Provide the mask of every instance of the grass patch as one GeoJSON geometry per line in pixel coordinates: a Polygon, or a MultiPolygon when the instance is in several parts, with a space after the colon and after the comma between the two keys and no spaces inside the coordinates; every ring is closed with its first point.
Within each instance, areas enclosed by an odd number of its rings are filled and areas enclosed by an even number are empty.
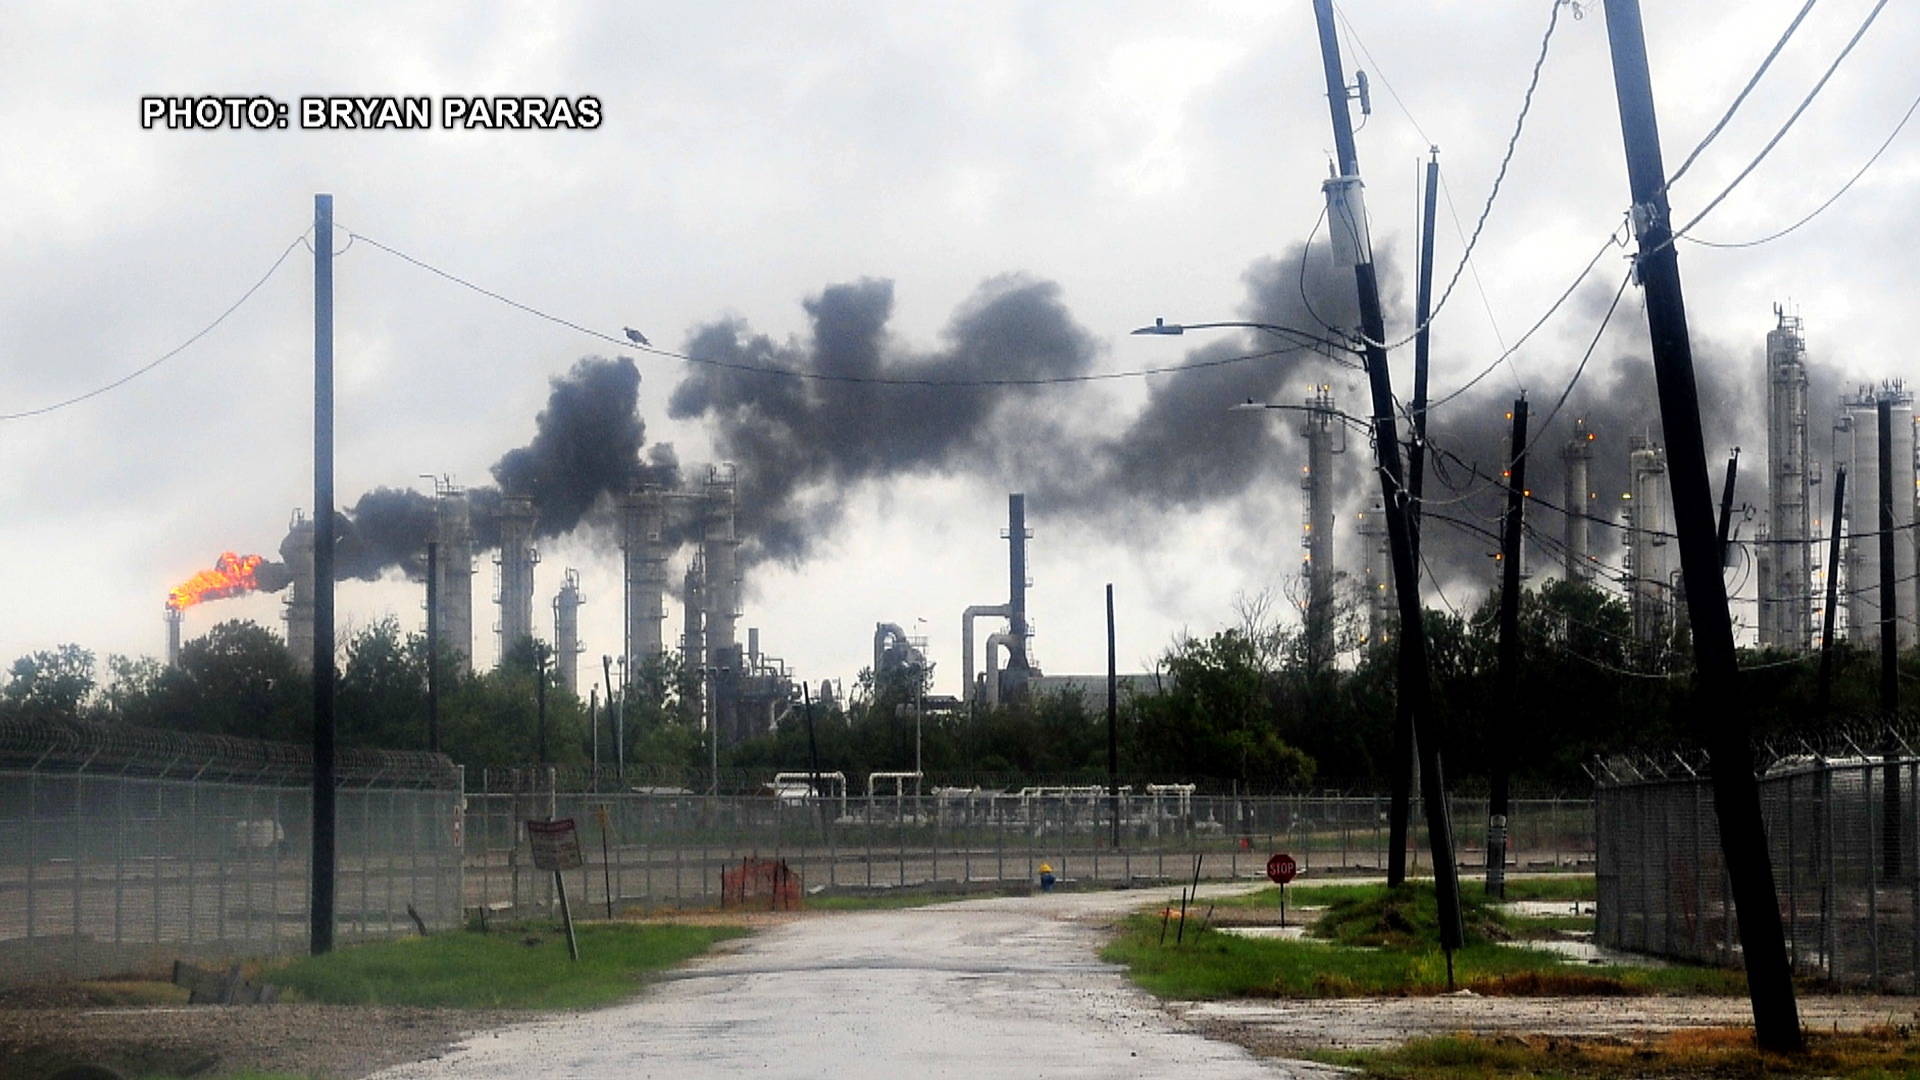
{"type": "MultiPolygon", "coordinates": [[[[1591,875],[1567,874],[1507,880],[1506,901],[1592,901],[1595,897],[1595,878],[1591,875]]],[[[1330,906],[1339,902],[1377,898],[1387,893],[1385,884],[1327,883],[1288,886],[1288,906],[1330,906]]],[[[1250,892],[1208,901],[1224,908],[1278,908],[1278,888],[1269,886],[1250,892]]],[[[1484,882],[1462,880],[1461,886],[1462,899],[1487,902],[1484,882]]],[[[1413,879],[1408,886],[1432,892],[1432,879],[1413,879]]]]}
{"type": "Polygon", "coordinates": [[[1531,1080],[1538,1077],[1564,1077],[1573,1080],[1619,1080],[1649,1076],[1715,1077],[1814,1076],[1869,1080],[1920,1075],[1920,1041],[1904,1028],[1873,1028],[1859,1033],[1808,1033],[1808,1053],[1792,1057],[1761,1052],[1754,1047],[1751,1030],[1735,1028],[1693,1028],[1637,1040],[1568,1038],[1551,1036],[1495,1037],[1455,1036],[1414,1040],[1400,1047],[1381,1050],[1325,1051],[1308,1055],[1318,1061],[1360,1069],[1365,1075],[1393,1080],[1531,1080]]]}
{"type": "Polygon", "coordinates": [[[348,947],[323,956],[304,958],[264,973],[265,979],[297,993],[300,999],[326,1003],[546,1009],[594,1007],[618,1000],[636,991],[643,976],[701,954],[718,941],[746,934],[744,929],[721,926],[595,924],[577,927],[580,961],[569,961],[564,933],[550,926],[529,926],[490,933],[463,931],[348,947]]]}
{"type": "MultiPolygon", "coordinates": [[[[1313,936],[1350,946],[1412,949],[1440,939],[1437,895],[1431,887],[1412,883],[1389,889],[1383,886],[1370,893],[1333,901],[1309,929],[1313,936]]],[[[1485,902],[1470,895],[1461,896],[1461,921],[1467,946],[1510,940],[1513,936],[1505,916],[1485,902]]]]}
{"type": "MultiPolygon", "coordinates": [[[[1239,997],[1326,998],[1364,996],[1420,996],[1447,992],[1445,955],[1436,947],[1358,948],[1322,941],[1252,938],[1191,926],[1178,946],[1172,929],[1161,946],[1159,915],[1142,913],[1126,919],[1101,955],[1104,960],[1125,965],[1136,984],[1161,997],[1188,1000],[1239,997]]],[[[1471,945],[1455,954],[1456,985],[1484,995],[1520,996],[1682,994],[1743,994],[1745,977],[1737,970],[1689,967],[1635,967],[1570,963],[1550,951],[1487,942],[1471,945]]]]}

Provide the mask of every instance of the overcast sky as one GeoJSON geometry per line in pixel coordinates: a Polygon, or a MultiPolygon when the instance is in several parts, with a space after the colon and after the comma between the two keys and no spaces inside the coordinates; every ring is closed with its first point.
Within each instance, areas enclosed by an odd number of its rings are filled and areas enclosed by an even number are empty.
{"type": "MultiPolygon", "coordinates": [[[[1297,304],[1298,250],[1315,226],[1331,141],[1309,3],[1240,3],[170,5],[94,7],[28,1],[0,14],[0,414],[44,406],[127,374],[196,333],[238,297],[310,223],[313,193],[332,192],[339,223],[524,303],[614,335],[630,324],[671,349],[765,336],[763,356],[812,363],[820,299],[835,286],[890,281],[875,337],[880,367],[949,362],[1101,373],[1253,351],[1251,339],[1129,337],[1142,322],[1246,318],[1297,304]],[[594,131],[142,131],[142,94],[596,94],[605,119],[594,131]],[[1055,351],[1023,361],[1015,329],[1040,324],[1055,351]],[[1015,292],[1038,322],[982,325],[1015,292]]],[[[1050,674],[1104,671],[1103,584],[1116,584],[1122,669],[1144,667],[1177,635],[1231,624],[1235,595],[1284,586],[1300,570],[1300,441],[1282,415],[1227,411],[1246,396],[1297,401],[1323,380],[1361,412],[1354,374],[1289,357],[1184,375],[1028,389],[968,402],[950,439],[938,397],[818,411],[874,458],[812,460],[799,474],[808,542],[749,573],[743,622],[809,679],[851,677],[869,659],[874,622],[925,623],[940,692],[958,692],[960,609],[1005,600],[1005,494],[1029,490],[1036,659],[1050,674]],[[901,430],[938,445],[909,454],[901,430]]],[[[165,593],[226,549],[274,554],[293,509],[311,503],[311,255],[299,247],[248,303],[190,349],[114,392],[44,416],[0,422],[0,660],[70,640],[105,653],[161,653],[165,593]]],[[[337,258],[338,497],[440,473],[477,485],[503,452],[529,442],[552,377],[613,347],[447,283],[366,244],[337,258]]],[[[1912,375],[1920,131],[1907,130],[1847,195],[1806,229],[1756,249],[1682,248],[1681,267],[1704,376],[1725,390],[1708,420],[1711,458],[1737,441],[1759,505],[1761,350],[1775,301],[1793,303],[1831,384],[1912,375]]],[[[1550,10],[1549,2],[1353,2],[1345,61],[1371,74],[1374,110],[1357,139],[1392,323],[1409,323],[1417,160],[1438,143],[1452,208],[1471,230],[1507,141],[1550,10]]],[[[1622,218],[1627,189],[1600,5],[1563,11],[1525,131],[1469,272],[1435,324],[1435,392],[1458,386],[1543,314],[1622,218]]],[[[1920,20],[1892,4],[1774,154],[1696,232],[1707,240],[1748,240],[1801,217],[1858,170],[1919,93],[1920,20]]],[[[1652,72],[1670,168],[1710,128],[1800,5],[1765,2],[1649,4],[1652,72]]],[[[1755,155],[1861,22],[1871,0],[1825,0],[1727,130],[1673,190],[1676,218],[1687,219],[1755,155]]],[[[1543,412],[1559,394],[1626,268],[1614,252],[1536,338],[1453,408],[1487,417],[1523,388],[1543,412]]],[[[729,453],[760,418],[804,435],[792,417],[667,411],[688,365],[637,354],[647,443],[669,442],[690,469],[729,453]]],[[[543,543],[535,610],[543,637],[563,568],[581,571],[587,656],[619,651],[620,585],[608,540],[590,530],[543,543]]],[[[1579,400],[1651,421],[1638,291],[1628,289],[1579,400]]],[[[341,623],[422,622],[418,590],[394,580],[340,586],[341,623]]],[[[279,596],[255,595],[189,611],[188,635],[230,616],[279,625],[279,596]]],[[[1454,605],[1474,603],[1493,570],[1467,556],[1435,574],[1454,605]]],[[[476,659],[492,661],[491,565],[476,573],[476,659]]],[[[1442,282],[1463,247],[1444,200],[1437,245],[1442,282]]],[[[1603,456],[1623,459],[1625,431],[1601,431],[1603,456]]]]}

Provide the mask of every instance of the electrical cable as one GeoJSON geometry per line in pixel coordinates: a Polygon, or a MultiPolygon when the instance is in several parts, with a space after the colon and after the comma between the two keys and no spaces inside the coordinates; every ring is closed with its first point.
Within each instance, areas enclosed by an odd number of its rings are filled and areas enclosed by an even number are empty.
{"type": "Polygon", "coordinates": [[[1868,30],[1889,0],[1878,0],[1856,31],[1816,83],[1775,134],[1753,159],[1698,213],[1685,225],[1676,231],[1670,241],[1683,237],[1716,208],[1759,166],[1784,137],[1819,94],[1835,72],[1868,30]]]}
{"type": "Polygon", "coordinates": [[[1920,96],[1917,96],[1888,136],[1860,168],[1835,192],[1810,212],[1789,226],[1772,233],[1755,239],[1733,242],[1719,242],[1687,236],[1681,238],[1699,245],[1713,248],[1730,249],[1755,247],[1784,237],[1812,221],[1846,194],[1884,154],[1920,107],[1920,96]]]}
{"type": "Polygon", "coordinates": [[[618,337],[546,311],[477,284],[369,236],[348,230],[350,236],[445,280],[533,316],[632,352],[638,352],[701,366],[752,374],[821,382],[870,385],[963,388],[967,387],[1068,385],[1151,376],[1235,365],[1324,347],[1326,343],[1306,343],[1228,357],[1120,371],[1051,376],[953,379],[926,377],[849,375],[749,363],[692,355],[656,346],[639,344],[624,336],[618,337]]]}
{"type": "Polygon", "coordinates": [[[219,326],[254,295],[278,270],[294,249],[305,242],[306,236],[304,232],[288,243],[265,272],[232,303],[209,323],[180,344],[146,364],[113,381],[72,397],[37,408],[8,413],[0,413],[0,421],[16,420],[47,414],[107,393],[158,367],[187,349],[219,326]]]}
{"type": "Polygon", "coordinates": [[[1688,170],[1706,148],[1724,129],[1819,0],[1807,0],[1719,120],[1696,145],[1679,167],[1667,179],[1662,188],[1670,189],[1688,170]]]}
{"type": "Polygon", "coordinates": [[[1569,0],[1550,0],[1551,6],[1549,23],[1540,46],[1514,127],[1483,208],[1460,259],[1436,302],[1432,306],[1425,321],[1404,338],[1391,344],[1364,339],[1368,344],[1387,349],[1394,349],[1413,341],[1420,331],[1429,327],[1445,307],[1469,260],[1494,206],[1525,126],[1559,17],[1560,9],[1569,0]]]}

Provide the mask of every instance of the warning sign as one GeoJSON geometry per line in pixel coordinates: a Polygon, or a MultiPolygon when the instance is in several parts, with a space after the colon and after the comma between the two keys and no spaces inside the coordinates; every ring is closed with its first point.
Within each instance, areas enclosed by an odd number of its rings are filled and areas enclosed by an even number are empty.
{"type": "Polygon", "coordinates": [[[574,820],[569,818],[550,821],[527,820],[525,824],[531,844],[534,864],[537,869],[557,871],[575,869],[582,866],[583,862],[574,820]]]}
{"type": "Polygon", "coordinates": [[[1269,860],[1266,868],[1268,877],[1276,883],[1284,885],[1292,880],[1297,874],[1297,865],[1295,861],[1289,854],[1281,853],[1275,853],[1269,860]]]}

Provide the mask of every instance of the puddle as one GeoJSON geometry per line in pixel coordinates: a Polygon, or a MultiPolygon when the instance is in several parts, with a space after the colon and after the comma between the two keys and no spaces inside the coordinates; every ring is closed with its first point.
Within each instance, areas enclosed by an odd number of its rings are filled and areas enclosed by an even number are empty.
{"type": "Polygon", "coordinates": [[[1558,953],[1570,961],[1600,965],[1613,965],[1637,967],[1665,967],[1672,966],[1666,961],[1657,957],[1605,948],[1595,945],[1589,940],[1545,940],[1516,942],[1515,945],[1558,953]]]}
{"type": "Polygon", "coordinates": [[[1594,914],[1594,901],[1515,901],[1498,905],[1499,909],[1512,916],[1527,917],[1539,917],[1581,915],[1590,916],[1594,914]]]}
{"type": "Polygon", "coordinates": [[[1269,939],[1298,940],[1305,936],[1306,926],[1295,924],[1284,927],[1276,926],[1238,926],[1226,925],[1214,927],[1220,932],[1248,938],[1269,939]]]}

